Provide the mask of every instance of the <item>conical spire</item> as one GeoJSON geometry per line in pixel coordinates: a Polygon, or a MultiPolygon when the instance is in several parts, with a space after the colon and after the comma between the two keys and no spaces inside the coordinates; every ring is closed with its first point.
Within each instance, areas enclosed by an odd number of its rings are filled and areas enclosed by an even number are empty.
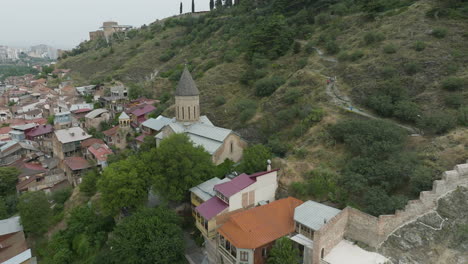
{"type": "Polygon", "coordinates": [[[197,96],[199,95],[199,91],[186,65],[185,68],[182,74],[175,93],[176,96],[197,96]]]}

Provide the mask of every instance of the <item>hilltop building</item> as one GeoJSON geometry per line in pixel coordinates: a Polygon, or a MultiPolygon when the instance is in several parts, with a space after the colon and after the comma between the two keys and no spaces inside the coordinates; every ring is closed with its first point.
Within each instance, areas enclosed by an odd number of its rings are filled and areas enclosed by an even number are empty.
{"type": "MultiPolygon", "coordinates": [[[[238,134],[231,130],[215,126],[207,116],[201,116],[199,100],[199,91],[190,73],[186,67],[183,72],[175,93],[175,103],[176,115],[175,119],[159,118],[159,122],[163,123],[161,131],[156,136],[156,142],[158,146],[163,139],[174,133],[185,133],[195,145],[204,147],[207,152],[211,154],[213,163],[218,164],[222,163],[227,159],[237,162],[242,159],[243,151],[247,144],[238,134]]],[[[152,124],[158,128],[158,120],[152,124]]]]}
{"type": "Polygon", "coordinates": [[[101,30],[94,31],[89,33],[90,39],[91,40],[95,40],[101,38],[105,38],[107,42],[108,42],[111,36],[115,33],[121,32],[125,32],[133,28],[132,26],[126,25],[119,25],[118,22],[110,21],[106,21],[108,22],[103,22],[103,27],[102,25],[101,30]]]}

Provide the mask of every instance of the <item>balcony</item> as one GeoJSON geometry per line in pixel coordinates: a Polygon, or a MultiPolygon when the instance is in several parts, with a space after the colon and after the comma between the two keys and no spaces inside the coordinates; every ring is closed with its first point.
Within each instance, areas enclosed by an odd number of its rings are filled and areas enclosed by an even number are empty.
{"type": "Polygon", "coordinates": [[[218,249],[219,252],[224,259],[227,260],[228,264],[236,264],[236,259],[235,257],[231,255],[231,253],[224,248],[225,247],[219,246],[218,249]]]}
{"type": "Polygon", "coordinates": [[[196,221],[196,226],[202,234],[204,236],[209,239],[211,239],[215,237],[216,235],[216,230],[208,230],[198,221],[196,221]]]}

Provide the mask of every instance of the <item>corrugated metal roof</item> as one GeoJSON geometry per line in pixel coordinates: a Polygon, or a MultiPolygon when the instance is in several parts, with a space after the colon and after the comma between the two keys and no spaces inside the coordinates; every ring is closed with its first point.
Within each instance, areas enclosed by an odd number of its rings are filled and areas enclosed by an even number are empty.
{"type": "Polygon", "coordinates": [[[308,201],[303,204],[295,209],[294,220],[314,230],[318,230],[327,222],[332,218],[341,212],[341,210],[319,203],[312,201],[308,201]]]}
{"type": "Polygon", "coordinates": [[[216,216],[230,206],[227,205],[227,204],[215,196],[195,208],[196,211],[203,217],[207,220],[211,220],[212,218],[216,216]]]}
{"type": "Polygon", "coordinates": [[[213,154],[221,147],[223,143],[218,141],[212,140],[211,139],[192,134],[188,133],[187,134],[187,135],[192,142],[193,142],[195,146],[199,146],[203,147],[206,151],[212,155],[213,154]]]}
{"type": "Polygon", "coordinates": [[[185,132],[189,133],[204,137],[221,142],[223,142],[228,135],[232,132],[231,130],[219,127],[206,125],[201,123],[196,123],[187,128],[185,132]]]}
{"type": "Polygon", "coordinates": [[[20,231],[24,230],[23,229],[20,223],[20,217],[18,216],[14,216],[16,217],[7,218],[9,219],[0,220],[0,236],[3,235],[13,233],[20,231]]]}
{"type": "Polygon", "coordinates": [[[193,187],[189,190],[194,193],[200,198],[204,201],[206,201],[214,196],[215,196],[214,186],[218,184],[224,183],[230,181],[230,179],[228,178],[220,179],[216,177],[215,177],[211,179],[194,187],[193,187]]]}
{"type": "Polygon", "coordinates": [[[93,119],[102,114],[108,112],[108,110],[106,109],[96,109],[94,110],[89,113],[85,115],[85,118],[93,119]]]}
{"type": "Polygon", "coordinates": [[[168,118],[161,115],[156,118],[151,118],[142,123],[142,127],[143,126],[147,127],[153,130],[159,131],[164,127],[169,124],[175,121],[175,118],[168,118]]]}
{"type": "Polygon", "coordinates": [[[214,188],[217,191],[221,193],[226,197],[230,197],[235,194],[256,182],[256,178],[251,178],[248,174],[242,173],[244,174],[239,175],[229,182],[224,183],[216,185],[214,188]]]}

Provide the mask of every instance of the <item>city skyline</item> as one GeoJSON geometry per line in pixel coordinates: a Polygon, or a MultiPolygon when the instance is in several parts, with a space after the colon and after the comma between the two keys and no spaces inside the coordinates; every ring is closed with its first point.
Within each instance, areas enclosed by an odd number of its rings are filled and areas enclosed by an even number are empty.
{"type": "MultiPolygon", "coordinates": [[[[70,0],[65,4],[59,0],[45,0],[41,1],[29,0],[6,0],[3,4],[2,9],[11,11],[5,12],[0,17],[0,24],[5,25],[1,31],[0,45],[23,48],[41,44],[49,45],[61,49],[70,49],[77,46],[81,42],[89,39],[89,32],[99,29],[104,21],[115,21],[122,24],[138,27],[179,13],[180,1],[184,6],[184,13],[191,11],[191,0],[176,1],[172,0],[99,0],[99,2],[91,0],[70,0]]],[[[195,0],[196,11],[205,11],[209,9],[209,0],[195,0]]]]}

